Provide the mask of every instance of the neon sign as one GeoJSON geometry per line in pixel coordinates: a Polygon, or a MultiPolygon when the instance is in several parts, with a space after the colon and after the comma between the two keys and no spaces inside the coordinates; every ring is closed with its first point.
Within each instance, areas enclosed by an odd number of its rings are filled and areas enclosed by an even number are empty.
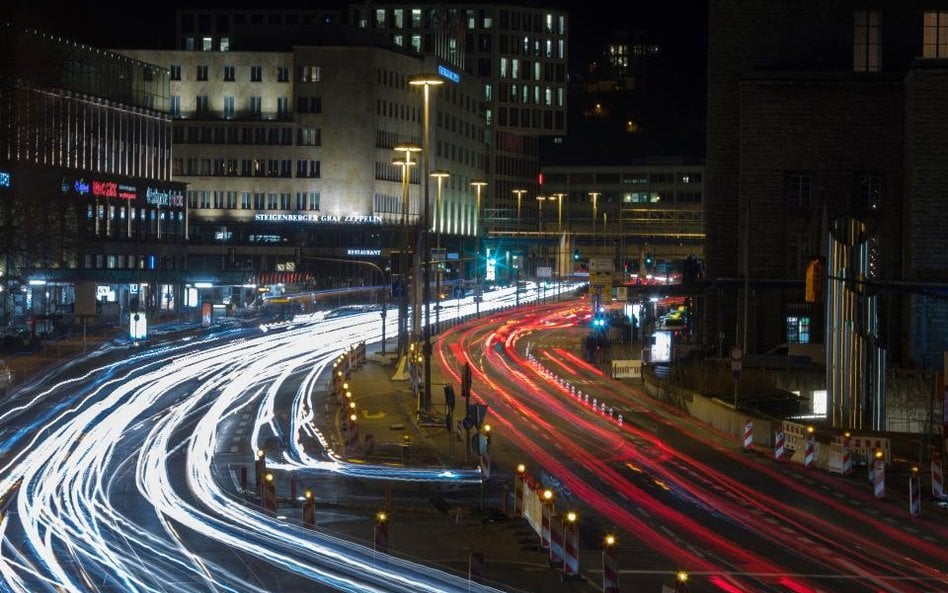
{"type": "Polygon", "coordinates": [[[11,187],[11,176],[10,172],[6,171],[0,171],[0,187],[4,187],[7,188],[11,187]]]}
{"type": "Polygon", "coordinates": [[[348,256],[361,256],[380,257],[382,252],[381,249],[357,248],[348,248],[346,254],[348,256]]]}
{"type": "Polygon", "coordinates": [[[460,83],[460,74],[440,64],[437,69],[439,75],[455,83],[460,83]]]}
{"type": "Polygon", "coordinates": [[[184,202],[183,194],[179,190],[165,189],[159,189],[150,187],[146,187],[145,195],[147,203],[158,206],[184,207],[184,202]]]}

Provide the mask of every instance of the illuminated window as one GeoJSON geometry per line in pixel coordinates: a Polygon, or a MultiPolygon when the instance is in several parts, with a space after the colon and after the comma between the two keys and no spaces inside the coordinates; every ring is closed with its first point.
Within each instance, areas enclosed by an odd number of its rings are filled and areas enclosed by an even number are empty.
{"type": "Polygon", "coordinates": [[[948,57],[948,11],[933,11],[924,13],[923,24],[923,50],[922,57],[927,58],[943,58],[948,57]]]}
{"type": "Polygon", "coordinates": [[[420,53],[422,50],[422,36],[418,34],[411,35],[411,46],[413,50],[420,53]]]}
{"type": "Polygon", "coordinates": [[[857,10],[854,14],[854,34],[853,57],[853,67],[855,72],[880,72],[881,52],[880,34],[881,24],[881,10],[857,10]]]}
{"type": "Polygon", "coordinates": [[[786,343],[810,343],[811,339],[810,332],[810,318],[807,316],[794,316],[792,315],[785,318],[786,338],[786,343]]]}
{"type": "Polygon", "coordinates": [[[375,9],[375,26],[383,29],[386,25],[386,9],[375,9]]]}
{"type": "Polygon", "coordinates": [[[229,38],[223,36],[220,40],[220,51],[225,52],[225,51],[229,51],[229,38]]]}
{"type": "Polygon", "coordinates": [[[405,27],[404,10],[402,9],[393,9],[393,28],[400,29],[405,27]]]}
{"type": "Polygon", "coordinates": [[[413,8],[410,15],[411,21],[411,28],[417,29],[422,27],[422,10],[418,8],[413,8]]]}
{"type": "Polygon", "coordinates": [[[213,39],[210,37],[202,37],[202,51],[209,51],[213,50],[213,39]]]}

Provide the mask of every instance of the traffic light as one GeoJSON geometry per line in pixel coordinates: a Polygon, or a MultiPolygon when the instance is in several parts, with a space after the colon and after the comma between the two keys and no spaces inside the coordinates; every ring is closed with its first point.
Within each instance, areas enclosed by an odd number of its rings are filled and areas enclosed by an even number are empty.
{"type": "Polygon", "coordinates": [[[581,256],[580,253],[580,249],[576,248],[573,253],[573,260],[576,261],[580,260],[581,256]]]}
{"type": "Polygon", "coordinates": [[[650,268],[653,266],[654,262],[654,258],[652,253],[647,253],[645,256],[645,264],[646,268],[650,268]]]}

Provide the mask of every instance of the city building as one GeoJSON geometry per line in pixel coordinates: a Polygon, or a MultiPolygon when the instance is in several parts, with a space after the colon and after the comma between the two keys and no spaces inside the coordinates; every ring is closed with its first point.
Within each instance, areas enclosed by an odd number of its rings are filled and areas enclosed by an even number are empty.
{"type": "Polygon", "coordinates": [[[708,129],[705,193],[707,303],[704,336],[723,336],[720,346],[742,345],[749,352],[762,352],[779,343],[826,341],[828,361],[827,384],[834,419],[843,425],[880,427],[884,408],[886,364],[940,370],[948,343],[948,305],[944,299],[948,268],[948,243],[941,229],[944,181],[948,181],[948,163],[941,139],[948,86],[945,40],[948,36],[948,3],[841,2],[807,5],[777,0],[763,0],[737,3],[711,0],[709,7],[708,62],[708,129]],[[807,295],[805,281],[808,268],[812,279],[826,283],[821,293],[813,282],[807,295]],[[823,273],[812,261],[825,262],[823,273]]]}
{"type": "MultiPolygon", "coordinates": [[[[194,50],[120,50],[124,55],[161,64],[170,71],[170,112],[174,120],[174,175],[187,183],[191,269],[202,270],[216,287],[212,298],[247,305],[258,290],[280,284],[314,288],[382,283],[377,271],[390,272],[391,253],[417,249],[426,191],[433,243],[439,242],[454,255],[470,250],[479,220],[473,181],[484,178],[486,167],[486,138],[482,81],[435,59],[408,52],[376,36],[368,36],[319,18],[293,21],[294,12],[244,13],[224,11],[210,15],[179,13],[181,44],[194,50]],[[441,83],[428,89],[430,151],[409,153],[407,166],[392,162],[407,155],[395,149],[404,142],[424,147],[425,92],[411,83],[414,76],[433,72],[441,83]],[[218,33],[191,38],[192,29],[204,22],[220,26],[218,33]],[[403,216],[403,171],[410,173],[407,216],[403,216]],[[449,175],[422,185],[425,160],[430,171],[449,175]]],[[[471,272],[456,262],[449,273],[459,277],[471,272]]]]}
{"type": "Polygon", "coordinates": [[[171,153],[172,139],[168,71],[155,65],[39,32],[2,24],[0,32],[0,255],[0,321],[13,325],[30,324],[37,335],[65,331],[68,321],[88,323],[99,321],[127,322],[131,312],[178,312],[185,304],[187,230],[183,183],[172,181],[171,153]]]}

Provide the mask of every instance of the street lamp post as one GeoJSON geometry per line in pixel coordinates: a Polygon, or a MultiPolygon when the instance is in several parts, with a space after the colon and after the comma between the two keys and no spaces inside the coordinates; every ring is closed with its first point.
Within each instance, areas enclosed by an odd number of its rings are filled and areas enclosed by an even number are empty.
{"type": "MultiPolygon", "coordinates": [[[[408,274],[408,262],[407,258],[408,246],[408,228],[410,193],[410,167],[415,164],[411,157],[412,153],[421,152],[421,147],[413,143],[400,143],[394,147],[395,152],[404,153],[404,158],[393,160],[393,164],[402,166],[402,214],[401,221],[402,231],[401,252],[399,256],[399,282],[402,292],[399,302],[398,343],[398,356],[407,355],[408,335],[408,284],[404,281],[408,274]]],[[[413,315],[418,315],[416,310],[413,315]]]]}
{"type": "Polygon", "coordinates": [[[475,246],[475,261],[474,265],[475,273],[475,294],[476,316],[479,317],[479,310],[481,297],[480,284],[480,264],[481,240],[480,217],[482,189],[487,185],[486,181],[480,180],[476,180],[470,183],[475,188],[476,194],[476,205],[474,230],[476,235],[475,246]]]}
{"type": "Polygon", "coordinates": [[[595,245],[595,240],[597,221],[597,200],[601,193],[599,192],[588,192],[589,197],[590,196],[592,204],[592,211],[593,233],[593,242],[595,245]]]}
{"type": "Polygon", "coordinates": [[[564,193],[555,193],[552,198],[557,200],[558,206],[558,224],[557,229],[558,233],[562,233],[562,205],[565,198],[568,195],[564,193]]]}
{"type": "Polygon", "coordinates": [[[542,207],[545,200],[547,200],[547,197],[541,195],[537,195],[536,199],[538,203],[538,231],[542,232],[543,228],[543,224],[542,207]]]}
{"type": "MultiPolygon", "coordinates": [[[[437,246],[440,255],[442,226],[441,217],[442,219],[441,204],[443,181],[451,176],[447,171],[437,170],[430,173],[430,176],[435,178],[437,182],[437,190],[435,208],[435,213],[433,227],[435,231],[437,246]]],[[[436,273],[436,297],[435,320],[435,331],[440,333],[441,278],[442,276],[441,266],[443,262],[439,261],[436,273]]]]}
{"type": "Polygon", "coordinates": [[[515,189],[511,191],[517,196],[517,231],[520,231],[521,217],[521,206],[522,196],[528,192],[528,190],[522,189],[515,189]]]}
{"type": "Polygon", "coordinates": [[[430,277],[431,255],[429,232],[431,221],[429,199],[430,139],[430,87],[443,84],[443,80],[438,75],[420,74],[408,78],[409,85],[421,86],[423,90],[423,180],[424,185],[423,198],[423,223],[421,227],[420,238],[423,249],[421,251],[424,258],[423,277],[423,293],[425,323],[423,331],[424,341],[423,351],[424,381],[423,409],[429,410],[431,402],[431,359],[430,290],[430,277]]]}

